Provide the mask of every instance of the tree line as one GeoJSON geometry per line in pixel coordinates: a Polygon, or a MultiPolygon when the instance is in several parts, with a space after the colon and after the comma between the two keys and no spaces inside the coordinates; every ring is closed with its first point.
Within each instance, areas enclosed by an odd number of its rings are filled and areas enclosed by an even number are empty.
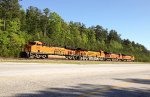
{"type": "Polygon", "coordinates": [[[27,10],[23,9],[19,3],[19,0],[0,0],[0,56],[3,57],[19,57],[19,53],[21,52],[23,47],[28,41],[32,41],[36,40],[45,42],[50,45],[53,46],[59,46],[63,47],[65,46],[73,48],[81,48],[94,51],[103,50],[107,52],[121,53],[129,55],[133,55],[136,57],[137,61],[142,61],[146,62],[150,61],[150,51],[145,48],[142,44],[136,43],[133,41],[128,40],[130,39],[121,39],[120,34],[115,30],[109,30],[99,25],[88,27],[86,27],[84,23],[69,21],[71,22],[66,22],[55,12],[50,11],[50,9],[46,8],[42,10],[41,10],[36,7],[30,6],[27,10]]]}

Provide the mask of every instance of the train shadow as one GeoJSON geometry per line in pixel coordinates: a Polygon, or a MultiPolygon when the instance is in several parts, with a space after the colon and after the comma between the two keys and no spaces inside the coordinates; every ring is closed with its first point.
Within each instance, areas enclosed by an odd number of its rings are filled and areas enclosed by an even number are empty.
{"type": "Polygon", "coordinates": [[[86,84],[80,84],[76,86],[71,86],[67,88],[49,88],[45,90],[37,91],[34,92],[36,93],[28,93],[22,94],[18,94],[14,97],[150,97],[150,91],[148,90],[139,89],[135,88],[125,88],[117,87],[109,85],[102,85],[86,84]]]}
{"type": "Polygon", "coordinates": [[[150,85],[150,80],[146,79],[135,79],[130,78],[126,79],[117,79],[115,80],[119,80],[127,82],[136,83],[141,84],[145,84],[150,85]]]}

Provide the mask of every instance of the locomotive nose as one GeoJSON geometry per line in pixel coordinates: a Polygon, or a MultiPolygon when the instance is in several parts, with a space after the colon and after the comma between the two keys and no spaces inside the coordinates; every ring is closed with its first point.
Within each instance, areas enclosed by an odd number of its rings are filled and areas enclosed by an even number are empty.
{"type": "Polygon", "coordinates": [[[28,58],[28,53],[31,52],[31,46],[29,45],[25,45],[23,51],[20,53],[20,57],[23,58],[28,58]]]}
{"type": "Polygon", "coordinates": [[[30,52],[31,50],[31,46],[30,45],[26,45],[24,49],[24,52],[30,52]]]}

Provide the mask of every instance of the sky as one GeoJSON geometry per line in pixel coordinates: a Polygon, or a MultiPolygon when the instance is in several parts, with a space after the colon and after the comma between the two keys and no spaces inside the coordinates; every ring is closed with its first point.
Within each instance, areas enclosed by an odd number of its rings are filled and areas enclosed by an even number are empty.
{"type": "Polygon", "coordinates": [[[59,14],[64,20],[68,22],[70,21],[79,22],[83,23],[88,27],[95,25],[100,25],[109,30],[113,29],[117,31],[120,35],[121,33],[121,38],[126,39],[128,39],[137,43],[143,44],[146,48],[150,50],[150,0],[22,0],[24,1],[20,1],[20,3],[24,9],[26,9],[30,6],[34,6],[37,7],[42,10],[45,8],[49,8],[52,12],[55,12],[59,14]]]}

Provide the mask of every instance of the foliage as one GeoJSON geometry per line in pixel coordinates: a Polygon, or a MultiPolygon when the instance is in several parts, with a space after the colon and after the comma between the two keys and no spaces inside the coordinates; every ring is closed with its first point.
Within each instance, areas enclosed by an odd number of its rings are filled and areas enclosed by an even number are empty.
{"type": "Polygon", "coordinates": [[[129,55],[133,55],[136,57],[137,61],[142,61],[146,62],[150,61],[150,51],[148,50],[142,45],[133,41],[131,41],[128,39],[121,39],[120,35],[117,31],[113,30],[108,31],[108,29],[106,29],[99,25],[93,26],[92,26],[88,28],[82,23],[78,22],[65,22],[56,12],[52,12],[47,8],[41,11],[41,10],[36,7],[30,6],[26,11],[20,7],[19,2],[19,0],[0,0],[0,56],[7,57],[18,57],[20,52],[21,52],[23,47],[28,41],[32,41],[37,40],[45,42],[50,45],[55,46],[62,46],[62,47],[66,46],[74,48],[81,48],[89,50],[97,51],[102,50],[109,52],[121,53],[129,55]]]}

